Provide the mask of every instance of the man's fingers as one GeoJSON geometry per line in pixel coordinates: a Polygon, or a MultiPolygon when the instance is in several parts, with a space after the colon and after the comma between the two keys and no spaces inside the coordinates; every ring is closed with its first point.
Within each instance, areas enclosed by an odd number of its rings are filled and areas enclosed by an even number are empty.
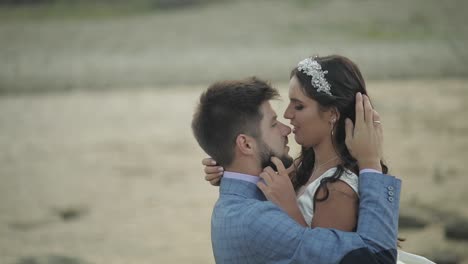
{"type": "Polygon", "coordinates": [[[286,169],[285,169],[284,165],[280,159],[276,157],[272,157],[271,160],[276,166],[279,175],[287,175],[286,169]]]}
{"type": "Polygon", "coordinates": [[[345,123],[345,142],[348,146],[349,143],[352,139],[354,135],[354,126],[351,120],[352,119],[346,118],[345,123]]]}
{"type": "Polygon", "coordinates": [[[381,118],[379,113],[374,109],[373,112],[373,121],[378,121],[375,123],[377,123],[381,122],[381,118]]]}
{"type": "Polygon", "coordinates": [[[380,114],[375,110],[373,110],[373,123],[376,128],[376,130],[380,135],[378,136],[382,136],[383,135],[383,131],[382,126],[380,114]]]}
{"type": "Polygon", "coordinates": [[[364,119],[366,123],[368,126],[373,125],[373,109],[369,99],[367,95],[363,95],[363,99],[364,115],[364,119]]]}
{"type": "Polygon", "coordinates": [[[216,161],[214,159],[210,158],[204,158],[202,161],[202,165],[209,166],[211,166],[216,165],[216,161]]]}
{"type": "Polygon", "coordinates": [[[359,91],[356,95],[356,101],[355,110],[356,114],[355,123],[354,125],[357,127],[362,125],[363,123],[364,125],[364,111],[362,94],[359,91]]]}
{"type": "Polygon", "coordinates": [[[376,126],[376,130],[378,137],[379,140],[382,144],[383,142],[383,128],[382,126],[380,114],[375,110],[373,110],[373,117],[374,125],[376,126]]]}

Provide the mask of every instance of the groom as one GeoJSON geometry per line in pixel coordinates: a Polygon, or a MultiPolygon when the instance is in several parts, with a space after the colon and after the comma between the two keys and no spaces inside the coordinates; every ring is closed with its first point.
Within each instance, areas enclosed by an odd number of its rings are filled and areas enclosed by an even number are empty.
{"type": "Polygon", "coordinates": [[[398,179],[375,171],[380,169],[380,160],[377,154],[380,142],[373,137],[369,137],[376,129],[372,122],[372,110],[368,104],[363,104],[359,94],[356,100],[356,122],[353,135],[348,135],[347,145],[358,161],[361,169],[375,169],[374,172],[361,172],[359,179],[360,204],[358,226],[356,232],[344,232],[332,229],[302,227],[277,206],[267,200],[256,184],[261,180],[258,176],[265,166],[270,165],[270,157],[277,156],[287,168],[293,162],[288,153],[287,136],[291,131],[289,127],[276,120],[276,115],[269,102],[280,95],[267,83],[255,78],[245,80],[218,82],[209,87],[202,95],[192,122],[192,129],[198,142],[205,152],[215,159],[225,170],[220,187],[220,196],[212,213],[211,232],[214,256],[217,263],[396,263],[396,247],[400,189],[401,183],[398,179]],[[392,190],[393,196],[389,197],[388,190],[392,190]]]}

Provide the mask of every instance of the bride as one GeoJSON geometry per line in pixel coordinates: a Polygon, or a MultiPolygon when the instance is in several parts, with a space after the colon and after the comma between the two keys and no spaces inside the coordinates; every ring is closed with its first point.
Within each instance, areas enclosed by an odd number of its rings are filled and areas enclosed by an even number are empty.
{"type": "MultiPolygon", "coordinates": [[[[300,215],[288,214],[300,224],[313,228],[318,227],[333,228],[345,231],[355,231],[359,207],[358,178],[360,171],[356,161],[346,147],[345,138],[346,130],[352,131],[352,124],[350,120],[355,120],[355,93],[361,93],[365,103],[370,103],[367,93],[364,80],[356,64],[342,56],[335,55],[323,57],[313,57],[302,60],[291,72],[289,86],[289,96],[290,102],[284,114],[285,118],[290,120],[296,142],[302,146],[301,154],[296,160],[293,166],[287,170],[282,170],[282,164],[277,164],[278,172],[274,172],[271,167],[267,167],[260,176],[265,180],[258,185],[268,199],[276,204],[286,212],[302,212],[300,215]],[[291,180],[283,181],[271,181],[272,177],[278,177],[277,173],[284,176],[289,176],[291,180]],[[285,197],[296,197],[297,200],[285,199],[285,197]],[[294,195],[285,195],[289,192],[294,192],[294,195]]],[[[215,165],[215,161],[209,158],[202,161],[205,166],[206,180],[215,185],[219,184],[222,174],[222,168],[215,165]]],[[[398,250],[398,263],[404,264],[433,263],[426,258],[398,250]]],[[[393,191],[390,186],[386,196],[389,202],[393,201],[393,191]]],[[[383,173],[388,173],[388,167],[381,160],[381,168],[383,173]]],[[[377,120],[375,125],[381,125],[377,120]]]]}

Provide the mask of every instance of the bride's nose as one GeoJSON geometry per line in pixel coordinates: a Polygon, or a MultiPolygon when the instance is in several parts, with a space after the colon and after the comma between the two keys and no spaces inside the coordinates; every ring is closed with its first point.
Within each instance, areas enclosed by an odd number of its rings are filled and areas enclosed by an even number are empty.
{"type": "Polygon", "coordinates": [[[283,117],[286,119],[292,119],[293,117],[293,113],[292,113],[290,105],[289,104],[285,111],[283,117]]]}

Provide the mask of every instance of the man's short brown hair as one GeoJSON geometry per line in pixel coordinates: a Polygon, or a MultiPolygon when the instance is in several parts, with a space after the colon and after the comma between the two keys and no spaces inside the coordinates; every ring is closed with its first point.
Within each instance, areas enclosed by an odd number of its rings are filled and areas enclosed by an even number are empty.
{"type": "Polygon", "coordinates": [[[259,79],[255,77],[252,77],[244,80],[228,81],[221,81],[213,84],[201,95],[199,104],[196,109],[192,122],[192,128],[194,135],[202,149],[222,166],[228,166],[232,163],[234,156],[234,148],[236,143],[236,139],[239,134],[245,134],[256,138],[260,138],[260,122],[263,117],[259,107],[265,102],[279,97],[278,91],[270,86],[268,82],[259,79]]]}

